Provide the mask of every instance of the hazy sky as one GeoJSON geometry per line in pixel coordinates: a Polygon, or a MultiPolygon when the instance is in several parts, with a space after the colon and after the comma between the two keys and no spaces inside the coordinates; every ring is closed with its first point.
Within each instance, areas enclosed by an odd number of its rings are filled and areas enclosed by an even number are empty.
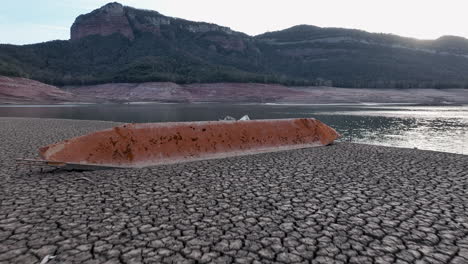
{"type": "MultiPolygon", "coordinates": [[[[466,13],[468,9],[468,0],[291,0],[287,1],[279,0],[119,0],[120,3],[135,7],[155,10],[165,15],[199,21],[211,22],[253,35],[269,31],[279,30],[300,24],[307,24],[325,27],[334,27],[355,28],[373,32],[395,33],[399,35],[427,39],[433,39],[445,35],[455,35],[468,37],[468,24],[466,20],[466,13]]],[[[26,44],[58,39],[69,39],[69,29],[76,16],[93,10],[109,2],[105,0],[2,0],[0,7],[0,43],[26,44]]]]}

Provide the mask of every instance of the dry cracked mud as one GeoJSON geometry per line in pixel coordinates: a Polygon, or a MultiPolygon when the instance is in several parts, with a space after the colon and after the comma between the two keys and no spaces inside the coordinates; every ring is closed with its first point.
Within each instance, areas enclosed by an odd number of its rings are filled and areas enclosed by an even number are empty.
{"type": "Polygon", "coordinates": [[[416,263],[468,263],[468,156],[426,151],[344,143],[331,146],[131,170],[112,170],[89,172],[44,172],[15,165],[14,158],[35,156],[38,147],[88,132],[113,126],[118,123],[90,121],[0,118],[0,263],[38,263],[47,255],[57,256],[47,263],[416,263]]]}

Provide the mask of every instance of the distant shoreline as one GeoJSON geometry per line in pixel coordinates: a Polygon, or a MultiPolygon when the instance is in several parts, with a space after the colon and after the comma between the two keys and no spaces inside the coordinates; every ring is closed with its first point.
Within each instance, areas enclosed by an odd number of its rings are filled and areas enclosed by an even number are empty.
{"type": "Polygon", "coordinates": [[[290,87],[274,84],[240,83],[205,83],[181,85],[175,83],[155,82],[134,84],[128,83],[113,83],[85,86],[67,86],[61,88],[22,78],[4,77],[0,76],[0,105],[38,105],[45,104],[49,105],[92,104],[135,104],[158,103],[187,103],[276,104],[280,105],[293,104],[315,105],[344,104],[398,104],[405,105],[409,104],[442,105],[468,104],[468,89],[455,88],[449,89],[389,89],[367,88],[341,88],[321,86],[313,87],[290,87]]]}

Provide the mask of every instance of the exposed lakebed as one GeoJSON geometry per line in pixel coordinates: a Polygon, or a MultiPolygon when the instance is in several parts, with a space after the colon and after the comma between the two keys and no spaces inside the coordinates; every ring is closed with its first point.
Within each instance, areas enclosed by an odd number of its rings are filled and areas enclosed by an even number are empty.
{"type": "Polygon", "coordinates": [[[468,154],[468,106],[423,106],[401,105],[301,105],[249,104],[227,104],[208,103],[204,104],[118,104],[96,105],[51,105],[29,106],[18,105],[0,106],[0,116],[7,117],[24,117],[99,120],[126,122],[157,122],[217,120],[228,115],[237,118],[247,114],[253,119],[296,118],[301,117],[314,117],[333,127],[344,136],[340,140],[362,143],[440,151],[464,154],[468,154]]]}

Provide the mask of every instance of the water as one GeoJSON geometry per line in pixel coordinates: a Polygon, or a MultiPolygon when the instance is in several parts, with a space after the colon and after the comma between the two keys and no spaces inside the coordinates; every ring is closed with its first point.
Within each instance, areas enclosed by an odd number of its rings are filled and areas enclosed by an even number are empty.
{"type": "Polygon", "coordinates": [[[343,135],[341,141],[349,141],[362,143],[440,151],[462,154],[468,154],[468,106],[426,106],[394,105],[275,105],[253,104],[143,104],[121,105],[84,105],[0,106],[0,116],[15,117],[28,117],[100,120],[128,122],[152,122],[217,120],[228,115],[239,118],[247,113],[252,119],[292,118],[301,117],[314,117],[333,127],[343,135]]]}

